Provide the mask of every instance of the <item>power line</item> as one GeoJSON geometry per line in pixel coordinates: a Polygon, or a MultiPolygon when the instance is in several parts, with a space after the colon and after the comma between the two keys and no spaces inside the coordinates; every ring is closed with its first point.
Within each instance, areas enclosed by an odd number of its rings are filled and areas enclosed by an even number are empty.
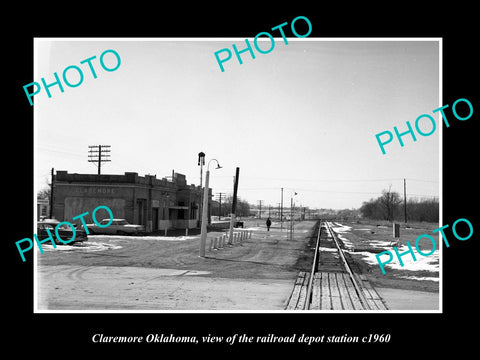
{"type": "Polygon", "coordinates": [[[89,153],[88,157],[91,158],[87,161],[90,162],[97,163],[98,171],[98,175],[102,174],[101,173],[101,163],[104,162],[110,162],[111,160],[109,159],[110,155],[110,145],[92,145],[94,146],[89,146],[89,153]]]}

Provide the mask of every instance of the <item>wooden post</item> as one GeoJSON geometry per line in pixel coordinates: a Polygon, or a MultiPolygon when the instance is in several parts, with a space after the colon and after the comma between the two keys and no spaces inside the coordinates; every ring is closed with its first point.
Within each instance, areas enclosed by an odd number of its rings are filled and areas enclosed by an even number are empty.
{"type": "Polygon", "coordinates": [[[393,226],[393,237],[395,238],[399,238],[400,236],[400,224],[396,223],[394,223],[393,226]]]}

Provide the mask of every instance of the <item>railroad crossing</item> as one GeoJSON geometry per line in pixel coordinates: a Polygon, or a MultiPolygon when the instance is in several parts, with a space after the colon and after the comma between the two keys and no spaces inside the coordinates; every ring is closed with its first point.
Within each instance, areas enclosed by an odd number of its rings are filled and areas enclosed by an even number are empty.
{"type": "Polygon", "coordinates": [[[389,310],[365,276],[353,272],[346,258],[337,235],[333,231],[329,222],[320,222],[316,226],[317,237],[315,245],[312,267],[310,272],[299,272],[285,310],[389,310]]]}

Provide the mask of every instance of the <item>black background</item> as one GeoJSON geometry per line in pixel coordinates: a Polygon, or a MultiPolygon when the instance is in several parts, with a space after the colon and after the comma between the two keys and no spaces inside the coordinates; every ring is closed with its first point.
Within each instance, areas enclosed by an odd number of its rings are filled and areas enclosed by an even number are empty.
{"type": "Polygon", "coordinates": [[[480,109],[477,89],[474,84],[479,78],[477,50],[478,42],[475,32],[478,21],[473,15],[478,11],[471,5],[458,2],[423,8],[416,3],[385,3],[381,5],[342,2],[337,5],[315,2],[311,5],[276,3],[251,6],[244,3],[222,3],[213,5],[181,3],[181,9],[166,7],[164,3],[116,3],[101,7],[94,3],[54,6],[35,4],[21,8],[13,6],[5,12],[2,26],[5,44],[2,72],[8,83],[3,92],[3,131],[5,142],[3,154],[3,225],[4,233],[2,270],[6,285],[2,290],[5,316],[3,342],[7,348],[21,353],[38,352],[54,358],[107,351],[112,355],[133,349],[137,354],[152,354],[158,358],[167,357],[171,349],[177,357],[185,351],[194,351],[193,355],[206,351],[213,357],[226,351],[233,355],[241,351],[265,350],[265,357],[293,347],[298,354],[309,351],[318,355],[347,350],[372,356],[390,356],[394,354],[415,358],[423,352],[430,355],[448,349],[468,350],[475,344],[477,329],[474,319],[478,298],[476,294],[479,221],[472,205],[478,200],[476,183],[478,162],[474,147],[480,109]],[[443,314],[153,314],[33,314],[33,258],[31,251],[23,264],[14,242],[32,235],[33,204],[33,110],[26,98],[22,86],[33,81],[33,37],[235,37],[248,38],[301,15],[311,20],[313,30],[310,37],[443,37],[443,104],[451,104],[459,98],[467,98],[473,104],[474,114],[468,121],[457,121],[447,108],[451,127],[443,129],[443,224],[451,224],[459,218],[467,218],[474,224],[474,236],[465,242],[451,240],[449,248],[443,250],[443,314]],[[93,344],[91,338],[94,333],[116,336],[145,336],[151,333],[193,336],[245,334],[250,336],[274,334],[286,336],[306,334],[311,336],[336,335],[364,336],[370,333],[392,334],[389,344],[319,344],[315,345],[249,344],[229,346],[217,344],[182,345],[154,344],[93,344]]]}

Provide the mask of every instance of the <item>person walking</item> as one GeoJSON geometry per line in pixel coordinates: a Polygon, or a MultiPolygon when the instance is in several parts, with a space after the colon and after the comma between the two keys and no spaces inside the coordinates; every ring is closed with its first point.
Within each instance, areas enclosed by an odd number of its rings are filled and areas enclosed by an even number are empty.
{"type": "Polygon", "coordinates": [[[267,231],[271,230],[270,229],[271,223],[270,217],[268,217],[266,221],[267,231]]]}

